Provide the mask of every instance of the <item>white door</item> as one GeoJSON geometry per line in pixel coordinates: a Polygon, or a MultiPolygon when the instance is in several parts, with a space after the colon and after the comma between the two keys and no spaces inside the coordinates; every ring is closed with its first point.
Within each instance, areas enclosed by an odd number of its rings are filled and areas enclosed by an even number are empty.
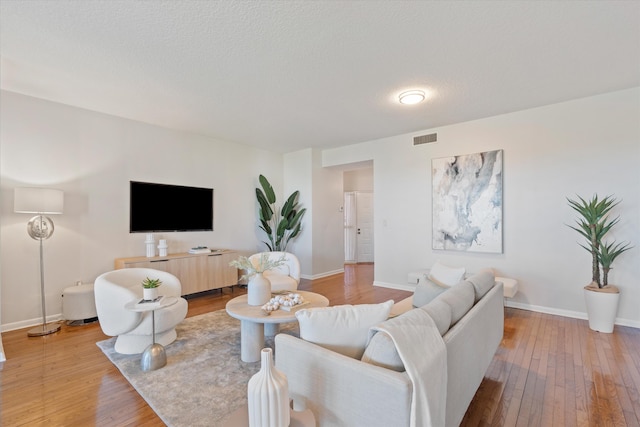
{"type": "Polygon", "coordinates": [[[356,192],[356,235],[357,257],[357,262],[374,262],[374,247],[373,224],[373,193],[356,192]]]}
{"type": "Polygon", "coordinates": [[[356,245],[356,192],[344,192],[344,242],[345,246],[344,250],[345,258],[345,263],[353,263],[357,262],[356,245]]]}

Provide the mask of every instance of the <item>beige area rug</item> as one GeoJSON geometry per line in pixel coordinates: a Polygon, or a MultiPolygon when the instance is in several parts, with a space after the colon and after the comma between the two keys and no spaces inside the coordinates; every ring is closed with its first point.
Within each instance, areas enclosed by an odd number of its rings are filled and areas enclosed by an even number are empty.
{"type": "MultiPolygon", "coordinates": [[[[166,347],[167,365],[155,371],[142,372],[140,368],[140,355],[123,355],[114,351],[114,338],[96,343],[150,406],[168,426],[178,427],[219,426],[233,411],[247,403],[246,389],[249,379],[260,369],[260,362],[248,363],[240,361],[240,322],[227,314],[225,309],[185,319],[176,329],[178,336],[177,341],[166,347]]],[[[298,323],[281,324],[281,332],[298,335],[298,323]]],[[[266,345],[273,348],[273,338],[267,338],[266,345]]]]}

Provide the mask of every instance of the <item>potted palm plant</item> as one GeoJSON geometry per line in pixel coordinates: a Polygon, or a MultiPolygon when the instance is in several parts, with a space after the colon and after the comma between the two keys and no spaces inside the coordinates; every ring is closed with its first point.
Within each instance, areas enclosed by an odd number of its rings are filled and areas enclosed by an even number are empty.
{"type": "Polygon", "coordinates": [[[300,191],[293,192],[288,198],[280,210],[276,205],[276,196],[273,188],[265,176],[259,175],[259,181],[262,188],[256,188],[256,197],[259,204],[259,213],[260,227],[267,235],[269,242],[264,242],[270,251],[285,251],[289,242],[298,236],[301,231],[301,221],[306,210],[305,208],[299,209],[297,200],[300,191]]]}
{"type": "Polygon", "coordinates": [[[595,194],[589,201],[577,195],[577,200],[568,198],[568,203],[580,216],[576,221],[577,226],[569,226],[586,238],[586,244],[579,244],[592,255],[592,281],[584,289],[589,325],[592,330],[609,333],[613,331],[621,291],[615,285],[609,284],[608,277],[613,261],[626,251],[633,247],[628,242],[619,243],[615,241],[605,242],[604,237],[619,221],[619,217],[609,219],[609,213],[619,202],[612,196],[607,196],[601,199],[595,194]]]}

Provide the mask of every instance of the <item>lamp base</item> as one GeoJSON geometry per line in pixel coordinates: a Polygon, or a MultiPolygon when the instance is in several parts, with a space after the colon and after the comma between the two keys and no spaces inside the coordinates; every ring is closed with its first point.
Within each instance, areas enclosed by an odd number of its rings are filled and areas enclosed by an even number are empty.
{"type": "Polygon", "coordinates": [[[28,337],[34,337],[48,335],[57,332],[61,329],[61,323],[49,323],[47,324],[43,324],[39,326],[35,327],[28,331],[28,337]]]}

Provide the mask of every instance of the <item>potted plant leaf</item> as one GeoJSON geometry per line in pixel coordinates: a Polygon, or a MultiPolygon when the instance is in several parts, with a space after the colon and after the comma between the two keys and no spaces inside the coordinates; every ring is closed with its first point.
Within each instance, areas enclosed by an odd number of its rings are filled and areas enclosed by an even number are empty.
{"type": "Polygon", "coordinates": [[[259,175],[259,181],[262,188],[256,188],[256,195],[259,206],[259,213],[260,227],[268,236],[269,242],[264,242],[270,251],[285,251],[289,242],[299,235],[301,231],[301,220],[306,210],[305,208],[299,210],[297,199],[300,191],[293,191],[280,210],[276,204],[276,196],[273,188],[265,176],[259,175]]]}
{"type": "Polygon", "coordinates": [[[146,301],[155,301],[158,297],[158,288],[162,283],[161,279],[151,279],[147,277],[142,281],[143,291],[143,299],[146,301]]]}
{"type": "Polygon", "coordinates": [[[608,282],[608,275],[612,268],[613,261],[626,251],[633,247],[628,243],[618,243],[614,240],[609,242],[604,241],[605,236],[619,221],[619,217],[609,219],[609,213],[619,202],[612,196],[607,196],[601,199],[595,194],[589,201],[579,196],[575,199],[567,199],[569,204],[580,216],[576,221],[577,226],[569,226],[586,238],[586,244],[579,244],[592,255],[592,281],[584,289],[589,326],[592,330],[609,333],[613,331],[620,295],[619,289],[608,282]]]}

